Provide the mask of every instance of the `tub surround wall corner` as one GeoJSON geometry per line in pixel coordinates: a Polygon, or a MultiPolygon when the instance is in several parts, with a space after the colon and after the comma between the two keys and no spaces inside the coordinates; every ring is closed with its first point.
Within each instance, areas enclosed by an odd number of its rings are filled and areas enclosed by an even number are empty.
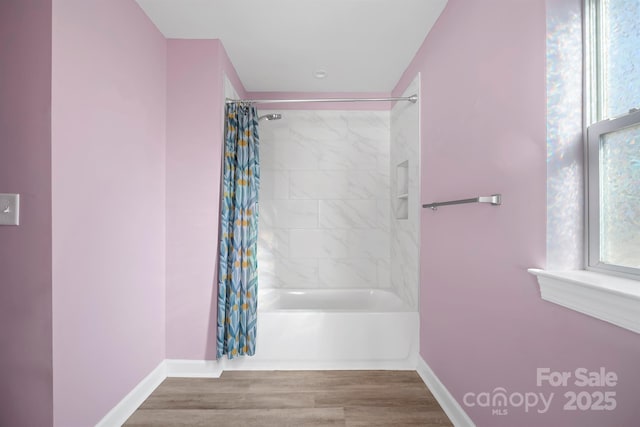
{"type": "MultiPolygon", "coordinates": [[[[391,269],[391,285],[395,293],[401,297],[410,308],[418,310],[420,255],[420,219],[421,215],[420,194],[420,103],[397,102],[391,111],[390,178],[391,195],[390,261],[391,269]]],[[[409,96],[413,94],[420,94],[420,82],[418,74],[405,90],[402,96],[409,96]]]]}

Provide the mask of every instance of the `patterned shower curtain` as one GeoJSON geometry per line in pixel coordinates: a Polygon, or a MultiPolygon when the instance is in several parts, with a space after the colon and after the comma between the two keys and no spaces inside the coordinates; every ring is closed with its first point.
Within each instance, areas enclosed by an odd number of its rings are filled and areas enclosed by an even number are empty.
{"type": "Polygon", "coordinates": [[[217,335],[217,359],[226,353],[229,359],[239,355],[254,355],[255,351],[257,308],[257,289],[258,285],[256,252],[258,231],[258,194],[260,178],[259,167],[259,144],[257,111],[255,107],[244,104],[226,104],[226,131],[223,172],[223,188],[221,196],[221,220],[219,260],[217,335]]]}

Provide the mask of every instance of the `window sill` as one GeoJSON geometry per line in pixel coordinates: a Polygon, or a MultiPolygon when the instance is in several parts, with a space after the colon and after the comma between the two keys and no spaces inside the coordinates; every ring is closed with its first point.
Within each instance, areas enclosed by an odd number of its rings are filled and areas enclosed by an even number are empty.
{"type": "Polygon", "coordinates": [[[528,269],[529,273],[536,275],[540,288],[542,299],[611,323],[640,334],[640,282],[633,280],[584,270],[568,271],[548,271],[537,269],[528,269]]]}

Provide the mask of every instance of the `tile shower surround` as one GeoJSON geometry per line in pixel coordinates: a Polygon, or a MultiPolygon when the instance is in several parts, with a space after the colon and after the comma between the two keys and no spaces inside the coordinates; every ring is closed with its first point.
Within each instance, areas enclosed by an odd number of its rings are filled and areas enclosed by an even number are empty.
{"type": "MultiPolygon", "coordinates": [[[[261,184],[260,195],[259,266],[260,286],[266,288],[386,288],[391,287],[390,268],[390,224],[391,218],[389,177],[390,163],[390,113],[386,111],[288,111],[283,112],[283,120],[260,123],[261,184]]],[[[273,111],[262,110],[259,114],[267,114],[273,111]]]]}
{"type": "MultiPolygon", "coordinates": [[[[418,309],[420,216],[421,208],[420,204],[419,131],[419,105],[410,103],[396,103],[391,112],[391,130],[390,161],[391,167],[390,180],[392,211],[390,235],[390,244],[391,286],[394,292],[413,309],[418,309]],[[401,202],[407,203],[406,212],[398,209],[401,202]],[[406,169],[399,174],[398,165],[405,165],[406,169]],[[406,199],[400,199],[396,196],[400,193],[406,194],[406,199]],[[406,176],[406,183],[396,182],[406,176]]],[[[417,76],[406,89],[403,96],[419,93],[419,81],[417,76]]]]}

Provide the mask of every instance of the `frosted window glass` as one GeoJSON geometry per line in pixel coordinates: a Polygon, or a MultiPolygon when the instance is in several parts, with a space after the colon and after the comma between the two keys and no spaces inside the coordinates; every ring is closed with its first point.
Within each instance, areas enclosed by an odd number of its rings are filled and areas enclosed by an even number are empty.
{"type": "Polygon", "coordinates": [[[600,212],[600,238],[601,246],[600,251],[601,261],[605,263],[635,268],[640,268],[640,124],[604,135],[601,139],[601,156],[600,177],[601,181],[600,212]]]}
{"type": "Polygon", "coordinates": [[[609,118],[619,116],[626,113],[632,108],[640,108],[640,0],[603,0],[602,5],[602,64],[603,70],[602,81],[604,94],[603,105],[603,118],[609,118]]]}

